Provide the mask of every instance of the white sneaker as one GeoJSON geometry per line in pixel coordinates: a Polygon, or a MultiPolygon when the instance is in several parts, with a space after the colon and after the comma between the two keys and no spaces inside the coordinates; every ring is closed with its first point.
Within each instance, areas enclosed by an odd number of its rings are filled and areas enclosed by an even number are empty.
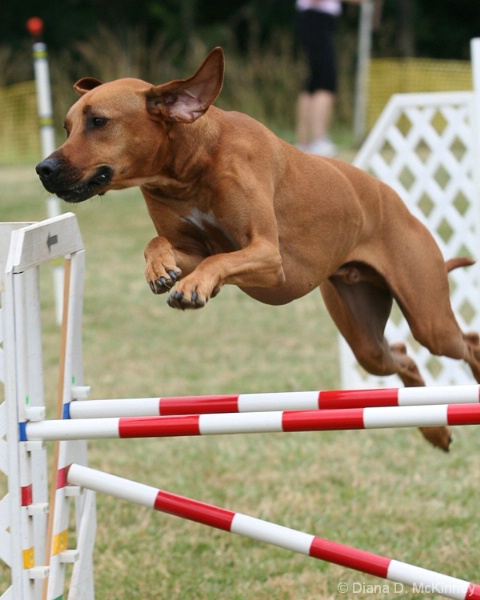
{"type": "Polygon", "coordinates": [[[338,150],[335,144],[332,143],[330,139],[326,138],[322,138],[314,141],[308,146],[307,151],[312,154],[330,157],[334,157],[338,154],[338,150]]]}
{"type": "Polygon", "coordinates": [[[294,144],[296,148],[301,150],[305,152],[308,152],[309,150],[309,145],[306,144],[296,143],[294,144]]]}

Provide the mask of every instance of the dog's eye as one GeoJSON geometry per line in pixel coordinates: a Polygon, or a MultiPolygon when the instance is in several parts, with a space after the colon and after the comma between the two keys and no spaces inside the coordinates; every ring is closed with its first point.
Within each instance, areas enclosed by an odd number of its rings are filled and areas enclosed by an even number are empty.
{"type": "Polygon", "coordinates": [[[98,128],[102,127],[107,123],[108,119],[101,117],[92,117],[91,120],[91,126],[94,128],[98,128]]]}

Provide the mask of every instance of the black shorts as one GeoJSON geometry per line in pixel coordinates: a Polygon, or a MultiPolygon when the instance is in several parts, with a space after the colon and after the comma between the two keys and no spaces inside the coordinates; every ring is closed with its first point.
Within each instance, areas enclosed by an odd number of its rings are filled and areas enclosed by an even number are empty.
{"type": "Polygon", "coordinates": [[[308,75],[303,88],[310,93],[320,90],[325,90],[333,93],[337,92],[337,75],[334,37],[337,20],[336,16],[313,10],[306,10],[297,12],[297,34],[305,52],[308,68],[308,75]]]}

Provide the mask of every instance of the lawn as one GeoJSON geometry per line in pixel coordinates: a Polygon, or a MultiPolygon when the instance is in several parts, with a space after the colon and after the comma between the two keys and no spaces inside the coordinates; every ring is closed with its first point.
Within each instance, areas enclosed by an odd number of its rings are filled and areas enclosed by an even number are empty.
{"type": "MultiPolygon", "coordinates": [[[[148,440],[118,440],[90,442],[90,465],[124,477],[333,540],[472,581],[480,579],[478,568],[480,525],[476,523],[480,478],[479,439],[477,427],[456,428],[452,450],[448,455],[429,447],[416,430],[398,430],[281,434],[265,434],[148,440]]],[[[202,310],[182,313],[168,307],[164,296],[153,296],[143,277],[143,248],[154,234],[139,192],[135,190],[105,195],[72,208],[79,221],[87,253],[83,332],[85,383],[92,386],[91,398],[141,397],[200,394],[327,389],[339,387],[337,335],[317,291],[287,307],[265,307],[228,286],[202,310]]],[[[359,573],[105,497],[99,496],[95,570],[96,592],[98,599],[287,600],[324,600],[344,597],[367,598],[436,598],[359,573]]],[[[45,217],[45,194],[30,166],[0,169],[1,221],[39,220],[45,217]]],[[[52,408],[58,373],[60,337],[54,318],[49,267],[42,268],[42,292],[46,390],[52,408]]]]}

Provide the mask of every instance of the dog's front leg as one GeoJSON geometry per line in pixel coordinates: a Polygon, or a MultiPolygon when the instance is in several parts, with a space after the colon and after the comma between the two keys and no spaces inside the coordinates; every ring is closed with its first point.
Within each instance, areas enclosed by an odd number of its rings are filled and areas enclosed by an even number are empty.
{"type": "Polygon", "coordinates": [[[188,254],[176,248],[164,237],[159,236],[152,239],[146,247],[144,253],[146,262],[145,275],[147,282],[154,294],[160,294],[168,292],[185,275],[190,273],[204,260],[204,256],[193,254],[188,254]]]}
{"type": "Polygon", "coordinates": [[[173,248],[166,238],[160,237],[155,237],[150,242],[145,249],[144,254],[146,262],[145,275],[147,282],[150,286],[151,290],[156,294],[161,294],[169,291],[182,276],[182,271],[177,264],[173,248]]]}
{"type": "Polygon", "coordinates": [[[236,251],[208,256],[188,275],[176,284],[169,297],[168,303],[171,307],[183,309],[190,308],[198,308],[204,306],[208,300],[216,295],[224,284],[232,284],[241,287],[253,287],[272,288],[282,285],[285,280],[280,253],[277,246],[263,239],[258,239],[245,248],[236,251]]]}

